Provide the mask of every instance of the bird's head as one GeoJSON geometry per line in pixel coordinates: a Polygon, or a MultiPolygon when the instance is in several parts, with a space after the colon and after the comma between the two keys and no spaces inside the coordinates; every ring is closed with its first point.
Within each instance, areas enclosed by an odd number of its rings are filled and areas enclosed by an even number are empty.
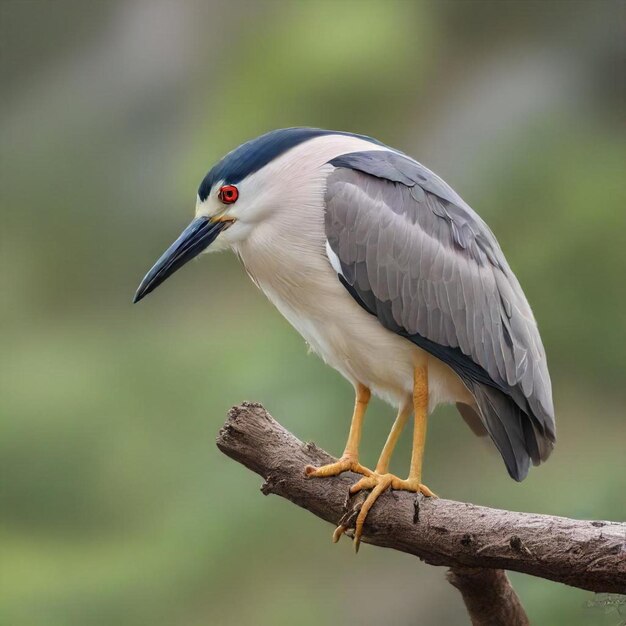
{"type": "Polygon", "coordinates": [[[224,172],[219,179],[213,180],[212,173],[217,166],[205,177],[200,187],[196,202],[195,217],[174,242],[162,255],[146,275],[139,286],[134,298],[135,303],[142,299],[186,263],[203,252],[222,250],[239,239],[243,238],[255,219],[259,219],[254,209],[259,203],[251,201],[253,197],[248,181],[231,180],[224,172]]]}
{"type": "Polygon", "coordinates": [[[306,207],[317,202],[321,205],[323,190],[323,165],[347,145],[367,143],[372,147],[372,139],[348,133],[307,128],[289,128],[270,132],[243,144],[228,154],[211,169],[202,181],[198,189],[195,218],[159,259],[143,279],[134,297],[134,302],[138,302],[186,263],[202,252],[221,250],[245,240],[256,227],[286,206],[306,207]]]}

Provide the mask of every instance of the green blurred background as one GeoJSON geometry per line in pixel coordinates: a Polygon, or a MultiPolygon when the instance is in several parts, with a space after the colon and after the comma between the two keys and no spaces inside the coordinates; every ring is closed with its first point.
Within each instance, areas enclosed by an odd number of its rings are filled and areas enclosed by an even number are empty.
{"type": "MultiPolygon", "coordinates": [[[[344,443],[353,401],[350,385],[307,351],[301,339],[253,286],[232,255],[214,255],[193,263],[137,307],[130,303],[139,279],[192,216],[197,185],[213,162],[242,141],[279,126],[308,125],[363,132],[410,153],[444,177],[493,227],[534,308],[546,346],[554,385],[559,441],[552,458],[520,485],[510,480],[494,447],[474,437],[452,409],[439,409],[431,421],[425,467],[426,483],[444,496],[490,506],[584,518],[623,519],[625,485],[624,372],[625,171],[623,55],[624,4],[609,2],[226,2],[134,0],[104,2],[1,0],[0,199],[0,264],[2,352],[0,380],[0,624],[13,626],[172,625],[467,624],[460,595],[444,580],[444,569],[427,566],[410,556],[365,546],[356,558],[348,541],[332,546],[331,527],[278,498],[259,495],[260,479],[219,453],[213,441],[229,407],[245,399],[260,401],[292,432],[338,454],[344,443]]],[[[594,594],[513,573],[512,578],[534,624],[617,624],[618,618],[586,605],[594,594]]],[[[376,400],[366,421],[362,455],[372,465],[391,425],[394,411],[376,400]]],[[[393,469],[405,474],[410,450],[403,440],[393,469]]]]}

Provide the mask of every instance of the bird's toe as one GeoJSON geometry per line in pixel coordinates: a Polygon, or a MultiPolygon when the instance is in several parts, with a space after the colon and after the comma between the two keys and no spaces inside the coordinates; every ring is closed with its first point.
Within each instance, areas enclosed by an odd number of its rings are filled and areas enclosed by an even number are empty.
{"type": "MultiPolygon", "coordinates": [[[[394,475],[389,473],[383,474],[372,473],[362,478],[350,488],[350,494],[352,495],[364,490],[371,489],[371,493],[367,497],[362,505],[355,522],[354,539],[355,552],[359,550],[365,522],[369,512],[381,494],[388,489],[409,491],[422,494],[429,497],[438,497],[429,488],[418,480],[412,478],[406,479],[401,479],[394,475]]],[[[345,526],[338,526],[333,535],[333,541],[337,542],[347,529],[345,526]]]]}
{"type": "Polygon", "coordinates": [[[343,457],[335,462],[319,467],[315,467],[311,465],[307,465],[304,471],[306,476],[311,477],[329,477],[336,476],[344,472],[349,471],[360,474],[364,476],[369,476],[373,474],[373,472],[360,464],[356,458],[350,457],[343,457]]]}

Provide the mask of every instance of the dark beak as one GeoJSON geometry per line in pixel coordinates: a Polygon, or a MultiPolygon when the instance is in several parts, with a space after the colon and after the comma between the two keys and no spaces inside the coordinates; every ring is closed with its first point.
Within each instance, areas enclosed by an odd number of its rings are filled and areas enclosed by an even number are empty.
{"type": "Polygon", "coordinates": [[[133,300],[135,304],[152,291],[171,275],[210,245],[224,228],[230,226],[231,222],[227,221],[214,221],[206,217],[200,217],[193,220],[177,239],[167,250],[145,276],[138,288],[133,300]]]}

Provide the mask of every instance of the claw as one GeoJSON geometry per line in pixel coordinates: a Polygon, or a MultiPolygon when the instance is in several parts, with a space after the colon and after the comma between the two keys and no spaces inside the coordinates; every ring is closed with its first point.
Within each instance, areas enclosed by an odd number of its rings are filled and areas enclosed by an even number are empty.
{"type": "Polygon", "coordinates": [[[332,539],[333,543],[337,543],[340,539],[347,529],[345,526],[339,524],[333,533],[332,539]]]}
{"type": "Polygon", "coordinates": [[[392,475],[387,474],[380,477],[365,501],[362,506],[357,517],[355,525],[354,542],[355,551],[358,552],[360,544],[364,524],[369,511],[379,497],[392,483],[392,475]]]}
{"type": "MultiPolygon", "coordinates": [[[[350,487],[349,494],[353,495],[363,490],[371,490],[360,509],[356,519],[353,543],[355,551],[359,551],[363,529],[368,513],[382,493],[388,489],[403,490],[420,493],[432,497],[437,497],[429,488],[412,478],[403,480],[392,474],[378,474],[361,465],[355,457],[343,457],[336,462],[319,467],[309,465],[305,467],[305,474],[309,477],[325,477],[336,476],[346,471],[350,471],[361,474],[363,477],[350,487]]],[[[340,524],[335,530],[332,537],[333,543],[337,543],[348,528],[340,524]]]]}
{"type": "Polygon", "coordinates": [[[367,497],[360,510],[355,523],[354,542],[354,547],[357,554],[359,549],[365,521],[370,510],[380,495],[386,490],[390,488],[396,490],[404,490],[419,493],[429,497],[437,497],[428,487],[413,479],[402,480],[391,474],[372,474],[361,479],[350,488],[350,493],[354,494],[364,489],[373,489],[367,497]]]}

